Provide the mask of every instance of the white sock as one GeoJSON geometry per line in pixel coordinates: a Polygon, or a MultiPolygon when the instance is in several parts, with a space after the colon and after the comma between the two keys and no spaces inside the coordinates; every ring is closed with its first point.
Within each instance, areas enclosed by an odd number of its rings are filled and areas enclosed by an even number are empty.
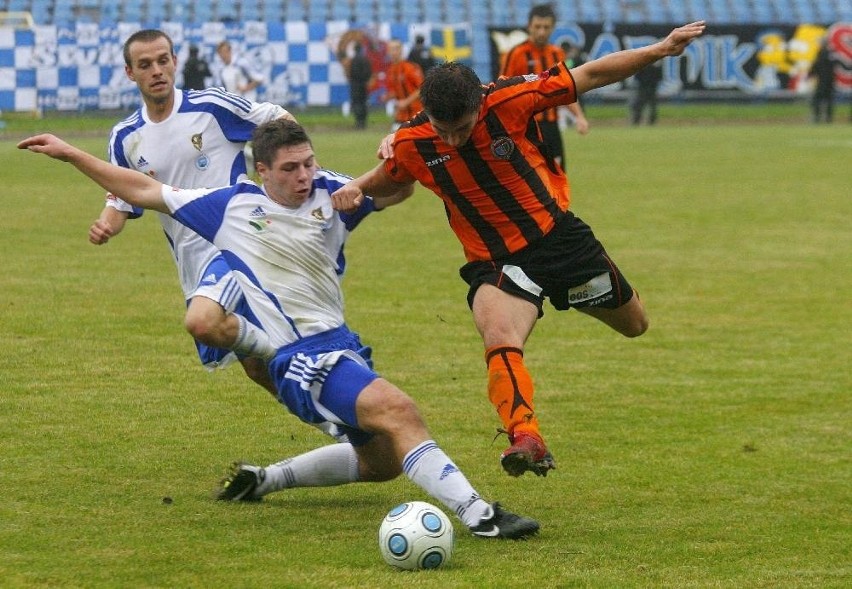
{"type": "Polygon", "coordinates": [[[242,355],[260,358],[268,362],[274,357],[276,350],[272,345],[266,332],[261,329],[240,315],[232,314],[238,319],[239,325],[239,330],[236,340],[230,350],[242,355]]]}
{"type": "Polygon", "coordinates": [[[350,443],[339,443],[324,446],[265,467],[266,477],[256,492],[260,496],[286,488],[336,486],[359,481],[358,456],[350,443]]]}
{"type": "Polygon", "coordinates": [[[485,516],[490,513],[490,505],[481,498],[463,474],[433,440],[427,440],[414,448],[404,457],[403,470],[412,481],[451,510],[469,527],[477,526],[485,516]]]}

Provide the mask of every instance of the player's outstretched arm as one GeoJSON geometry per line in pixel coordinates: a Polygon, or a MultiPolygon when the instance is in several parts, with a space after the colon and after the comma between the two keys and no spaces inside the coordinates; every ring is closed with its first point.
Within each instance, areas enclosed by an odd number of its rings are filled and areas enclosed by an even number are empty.
{"type": "Polygon", "coordinates": [[[414,184],[406,184],[404,185],[397,185],[399,188],[397,192],[387,196],[376,197],[371,195],[375,203],[376,209],[379,210],[401,203],[412,195],[414,191],[414,184]]]}
{"type": "Polygon", "coordinates": [[[664,39],[656,43],[640,48],[615,52],[595,60],[587,62],[580,66],[571,70],[578,94],[623,80],[633,75],[646,66],[666,57],[680,55],[690,43],[704,32],[706,25],[704,21],[697,21],[675,29],[664,39]]]}
{"type": "Polygon", "coordinates": [[[382,208],[402,201],[413,193],[413,183],[400,184],[391,179],[384,171],[384,163],[380,164],[371,170],[346,184],[331,195],[333,207],[337,210],[345,212],[354,211],[361,203],[365,194],[369,194],[375,200],[378,207],[382,208]]]}
{"type": "Polygon", "coordinates": [[[27,138],[19,143],[16,147],[47,155],[54,159],[70,163],[103,188],[129,203],[144,208],[170,213],[161,195],[161,183],[143,173],[113,165],[75,147],[50,134],[44,134],[27,138]]]}

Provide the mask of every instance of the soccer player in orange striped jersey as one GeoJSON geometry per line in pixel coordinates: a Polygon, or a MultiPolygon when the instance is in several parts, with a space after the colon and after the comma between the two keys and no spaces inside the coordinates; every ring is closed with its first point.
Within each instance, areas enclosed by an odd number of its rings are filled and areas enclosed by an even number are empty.
{"type": "Polygon", "coordinates": [[[705,31],[703,20],[674,29],[666,38],[646,47],[613,53],[570,70],[560,63],[540,74],[502,80],[484,87],[470,68],[452,61],[429,70],[420,91],[425,111],[399,129],[385,161],[331,195],[335,209],[351,210],[368,194],[420,182],[443,200],[450,225],[462,243],[467,261],[459,273],[469,285],[468,302],[483,342],[488,373],[488,394],[511,441],[500,458],[505,472],[516,477],[528,471],[544,476],[556,464],[541,435],[533,398],[533,382],[523,360],[524,345],[542,312],[545,297],[558,310],[574,308],[597,319],[629,338],[645,333],[649,324],[643,303],[587,225],[569,211],[569,187],[563,172],[542,151],[534,116],[545,109],[574,102],[579,94],[625,79],[662,58],[680,55],[688,44],[705,31]]]}
{"type": "MultiPolygon", "coordinates": [[[[562,48],[548,42],[555,28],[556,16],[551,4],[534,5],[529,12],[527,29],[529,37],[526,41],[512,48],[504,57],[500,75],[504,77],[521,76],[545,71],[555,64],[565,61],[566,55],[562,48]]],[[[558,107],[544,109],[534,117],[539,125],[544,143],[557,163],[564,167],[564,149],[559,124],[558,107]]],[[[576,131],[582,135],[588,133],[589,123],[579,102],[573,102],[566,106],[573,118],[576,131]]]]}
{"type": "Polygon", "coordinates": [[[386,72],[388,88],[388,97],[395,99],[395,121],[394,130],[413,117],[422,110],[422,104],[420,100],[420,87],[423,81],[423,73],[419,65],[404,59],[401,41],[393,40],[388,43],[387,49],[391,63],[386,72]]]}

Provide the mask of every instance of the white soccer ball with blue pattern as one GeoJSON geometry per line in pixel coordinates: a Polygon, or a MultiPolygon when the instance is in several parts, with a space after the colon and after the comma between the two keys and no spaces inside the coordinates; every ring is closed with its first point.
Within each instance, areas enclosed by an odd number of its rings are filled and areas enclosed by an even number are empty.
{"type": "Polygon", "coordinates": [[[418,501],[410,501],[394,507],[385,517],[380,527],[378,536],[381,553],[385,561],[392,566],[408,570],[431,569],[438,568],[449,562],[453,550],[454,540],[454,530],[449,518],[438,508],[426,502],[418,501]]]}

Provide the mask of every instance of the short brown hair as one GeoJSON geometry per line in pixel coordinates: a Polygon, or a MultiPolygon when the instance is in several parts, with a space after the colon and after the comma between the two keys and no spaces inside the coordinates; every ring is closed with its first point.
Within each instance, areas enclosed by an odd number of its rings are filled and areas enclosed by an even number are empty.
{"type": "Polygon", "coordinates": [[[130,52],[130,45],[135,42],[150,42],[162,38],[166,39],[169,45],[170,53],[174,55],[174,45],[172,39],[163,31],[155,29],[143,29],[132,34],[125,42],[123,46],[123,56],[125,63],[128,67],[132,67],[130,52]]]}
{"type": "Polygon", "coordinates": [[[534,17],[543,18],[548,18],[553,19],[554,23],[556,20],[556,14],[552,4],[541,4],[535,5],[530,9],[528,16],[528,25],[531,23],[534,17]]]}
{"type": "Polygon", "coordinates": [[[271,166],[276,153],[281,147],[286,147],[305,144],[313,145],[304,127],[295,121],[287,118],[278,118],[258,126],[254,131],[252,137],[252,152],[255,160],[255,164],[260,163],[271,166]]]}
{"type": "Polygon", "coordinates": [[[456,121],[465,116],[479,111],[483,93],[482,83],[474,71],[469,67],[458,62],[446,62],[429,69],[420,88],[420,96],[424,111],[437,121],[448,122],[456,121]]]}

